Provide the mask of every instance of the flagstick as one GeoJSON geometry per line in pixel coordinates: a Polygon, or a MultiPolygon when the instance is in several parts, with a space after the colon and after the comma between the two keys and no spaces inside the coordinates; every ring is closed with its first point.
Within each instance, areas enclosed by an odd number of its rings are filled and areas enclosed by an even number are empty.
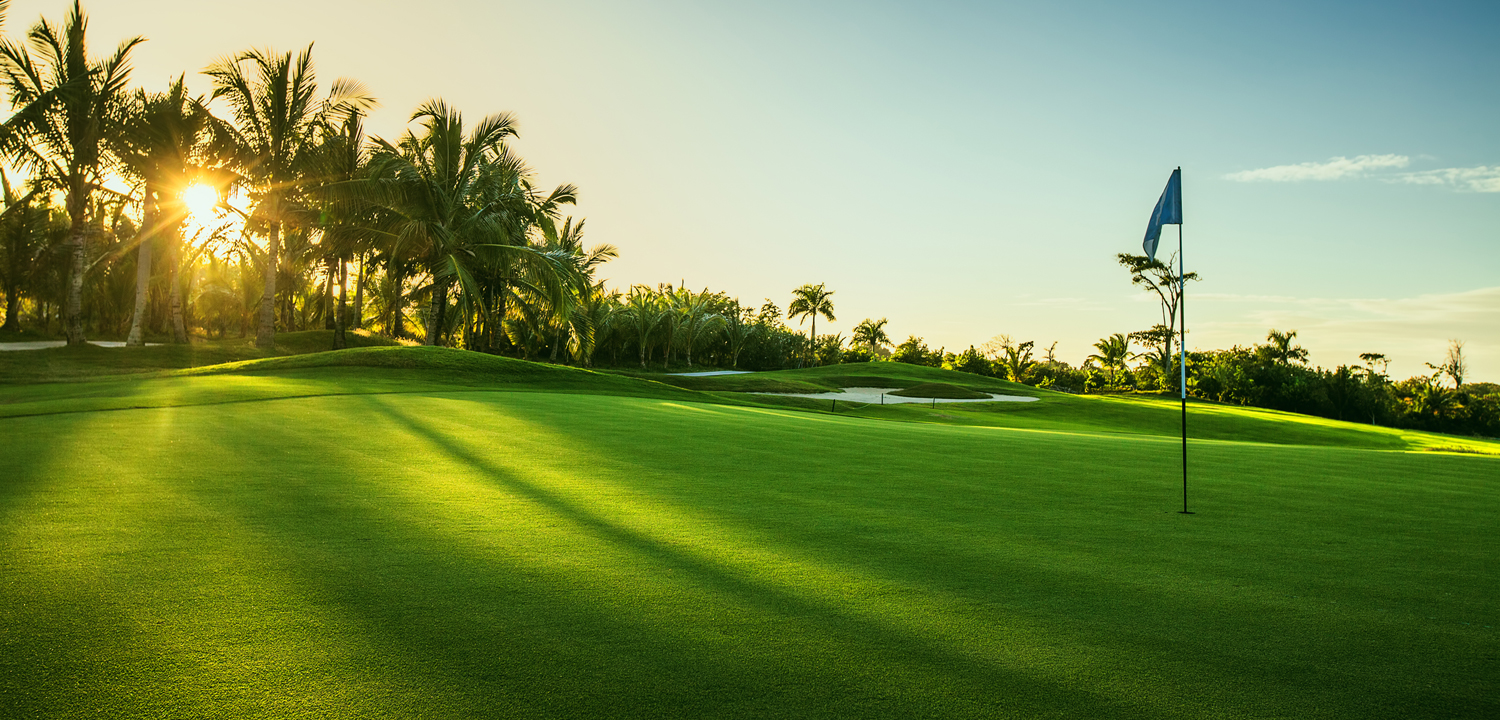
{"type": "Polygon", "coordinates": [[[1183,508],[1180,514],[1194,514],[1188,509],[1187,492],[1188,466],[1187,441],[1186,363],[1185,354],[1186,331],[1185,314],[1185,261],[1183,255],[1182,232],[1182,223],[1178,222],[1179,244],[1179,307],[1181,327],[1180,352],[1180,376],[1182,447],[1183,490],[1183,508]]]}

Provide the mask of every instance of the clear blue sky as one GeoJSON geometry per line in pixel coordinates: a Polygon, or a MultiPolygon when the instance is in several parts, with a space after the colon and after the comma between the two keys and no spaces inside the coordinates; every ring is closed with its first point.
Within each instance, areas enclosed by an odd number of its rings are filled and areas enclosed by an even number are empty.
{"type": "MultiPolygon", "coordinates": [[[[475,117],[507,109],[522,119],[520,150],[547,183],[579,183],[590,241],[617,244],[623,256],[603,270],[614,284],[677,282],[729,292],[754,305],[769,297],[785,308],[791,288],[825,281],[835,292],[840,331],[867,317],[887,317],[898,341],[910,333],[955,350],[1002,333],[1057,346],[1061,358],[1077,364],[1105,334],[1146,328],[1158,317],[1153,301],[1131,287],[1112,254],[1137,251],[1148,215],[1172,167],[1184,167],[1187,264],[1206,278],[1189,292],[1190,345],[1207,348],[1262,341],[1268,328],[1295,329],[1318,365],[1352,362],[1359,351],[1385,351],[1402,378],[1440,360],[1448,337],[1466,340],[1475,379],[1500,380],[1500,6],[1494,3],[1030,3],[576,2],[572,3],[105,0],[87,3],[96,53],[130,33],[150,38],[138,51],[136,82],[155,88],[185,70],[192,88],[209,89],[197,71],[218,56],[253,45],[292,50],[313,41],[322,79],[348,75],[365,81],[384,102],[371,128],[394,136],[418,101],[440,95],[475,117]]],[[[14,36],[41,14],[60,17],[64,1],[17,0],[5,30],[14,36]]]]}

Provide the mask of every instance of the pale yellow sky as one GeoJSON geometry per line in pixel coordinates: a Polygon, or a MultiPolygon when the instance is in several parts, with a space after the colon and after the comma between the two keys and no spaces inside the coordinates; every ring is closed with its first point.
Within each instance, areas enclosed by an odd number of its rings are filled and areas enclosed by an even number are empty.
{"type": "MultiPolygon", "coordinates": [[[[615,284],[679,282],[726,291],[755,306],[768,297],[785,307],[792,287],[822,281],[835,291],[839,332],[867,317],[888,317],[893,338],[914,334],[954,351],[1001,333],[1057,346],[1062,359],[1080,363],[1096,339],[1155,323],[1156,308],[1112,262],[1116,252],[1137,252],[1148,215],[1172,167],[1183,166],[1188,266],[1206,277],[1189,295],[1190,345],[1207,348],[1260,342],[1269,328],[1296,329],[1315,363],[1331,367],[1369,351],[1385,352],[1401,377],[1440,360],[1449,337],[1465,338],[1477,379],[1500,380],[1500,194],[1461,178],[1500,177],[1500,141],[1491,130],[1500,99],[1492,79],[1500,55],[1478,30],[1495,19],[1360,5],[1310,6],[1294,29],[1251,7],[1198,8],[1192,15],[1094,3],[1053,6],[958,3],[428,2],[100,0],[86,4],[96,54],[132,33],[150,39],[136,51],[136,82],[157,89],[181,71],[197,92],[210,89],[198,71],[219,56],[256,45],[295,51],[313,40],[321,79],[360,78],[382,101],[371,130],[393,136],[419,101],[441,96],[471,117],[511,110],[522,122],[517,148],[547,184],[578,183],[590,241],[617,244],[623,254],[602,271],[615,284]],[[1176,42],[1142,41],[1170,32],[1176,42]]],[[[14,38],[40,14],[59,18],[64,1],[16,0],[4,30],[14,38]]]]}

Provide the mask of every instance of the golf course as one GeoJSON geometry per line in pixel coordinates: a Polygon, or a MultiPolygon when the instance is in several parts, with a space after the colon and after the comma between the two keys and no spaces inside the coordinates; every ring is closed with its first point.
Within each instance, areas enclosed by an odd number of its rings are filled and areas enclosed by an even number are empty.
{"type": "Polygon", "coordinates": [[[304,354],[327,334],[281,334],[277,354],[225,346],[77,347],[0,354],[0,717],[447,718],[1493,718],[1500,714],[1500,603],[1500,443],[1201,402],[1190,405],[1190,516],[1182,513],[1177,400],[1143,395],[1071,395],[929,367],[877,362],[706,378],[590,371],[441,348],[380,345],[304,354]],[[919,388],[923,383],[1037,401],[884,405],[756,394],[833,392],[842,387],[919,388]]]}

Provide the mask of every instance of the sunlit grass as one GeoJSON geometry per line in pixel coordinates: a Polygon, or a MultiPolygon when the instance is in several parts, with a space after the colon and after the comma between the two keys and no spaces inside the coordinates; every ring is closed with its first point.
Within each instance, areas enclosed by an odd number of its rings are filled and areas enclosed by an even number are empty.
{"type": "MultiPolygon", "coordinates": [[[[2,419],[8,450],[0,459],[0,638],[0,715],[6,716],[767,717],[1479,717],[1494,709],[1494,547],[1477,541],[1500,517],[1493,458],[1220,442],[1195,443],[1197,516],[1177,516],[1173,438],[1097,432],[938,425],[653,398],[467,391],[395,392],[2,419]]],[[[262,392],[265,383],[357,389],[356,375],[226,375],[146,381],[151,393],[262,392]]]]}

